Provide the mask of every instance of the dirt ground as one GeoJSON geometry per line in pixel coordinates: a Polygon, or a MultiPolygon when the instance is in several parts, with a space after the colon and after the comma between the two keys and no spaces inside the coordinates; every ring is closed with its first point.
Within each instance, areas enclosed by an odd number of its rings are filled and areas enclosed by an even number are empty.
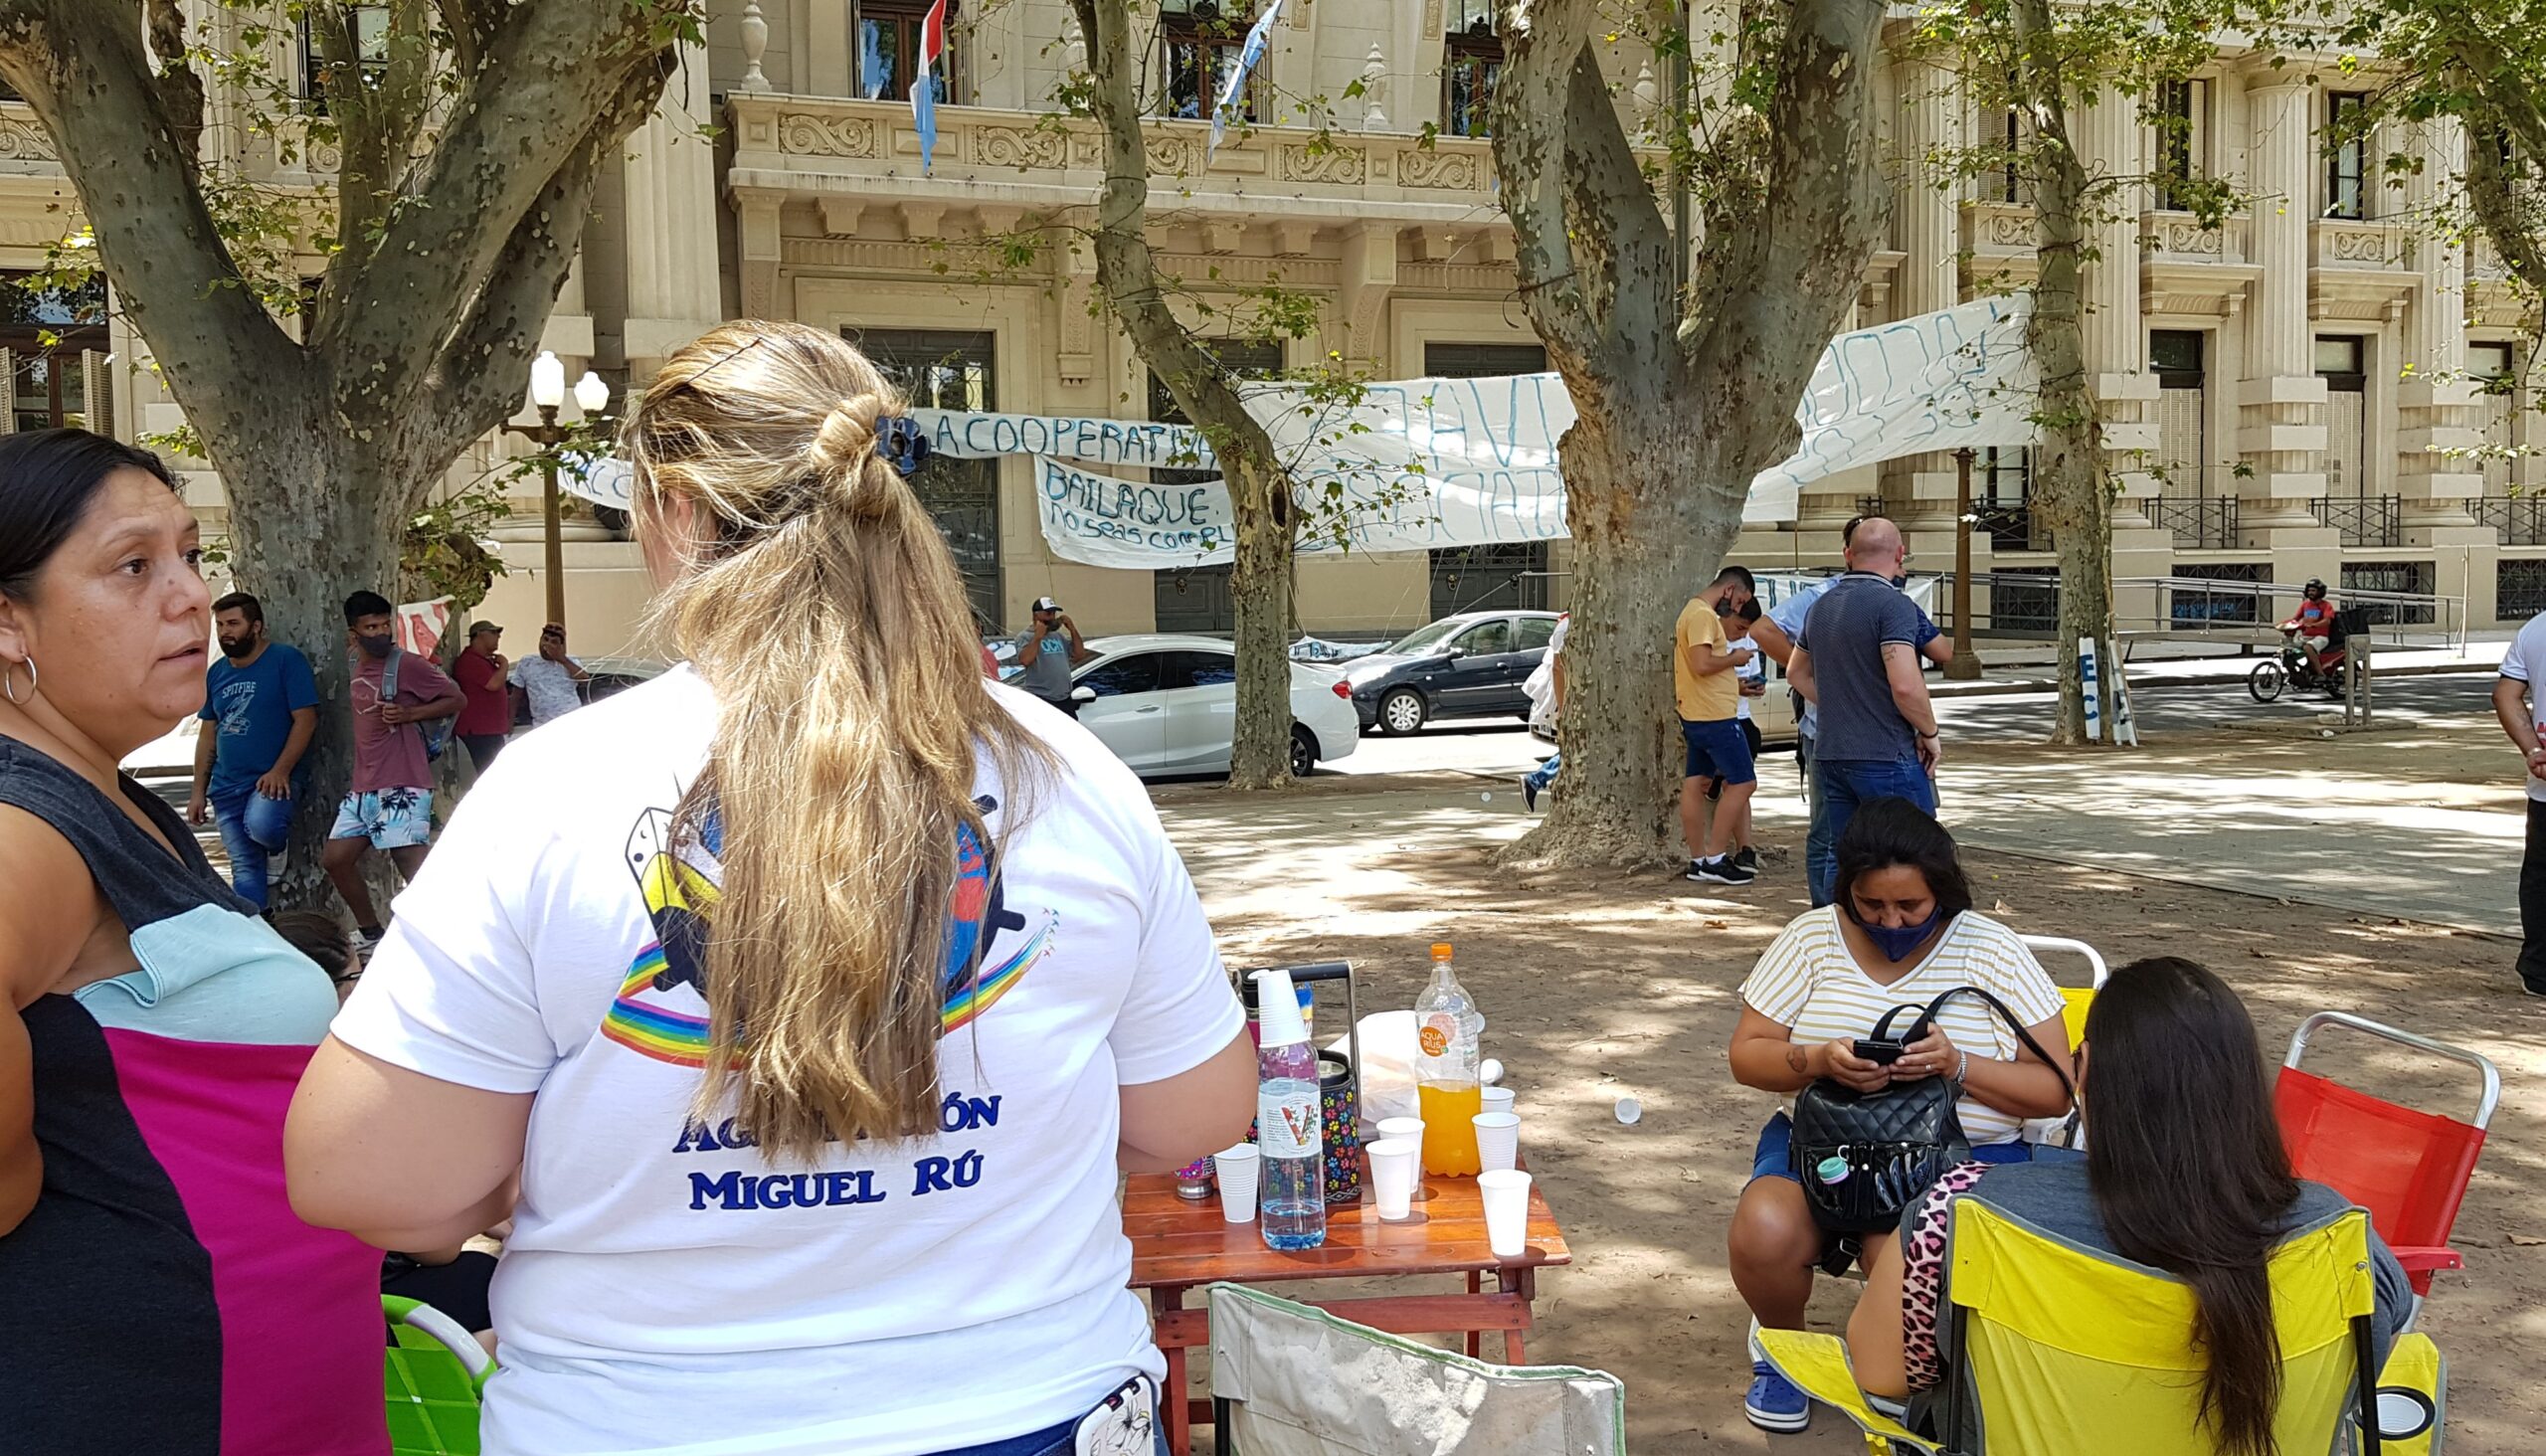
{"type": "MultiPolygon", "coordinates": [[[[1732,1082],[1724,1047],[1737,1015],[1736,990],[1756,955],[1805,900],[1797,833],[1765,834],[1769,873],[1738,892],[1654,876],[1513,875],[1491,867],[1475,824],[1482,796],[1472,781],[1419,794],[1305,795],[1279,807],[1232,813],[1207,790],[1164,790],[1161,805],[1195,873],[1232,966],[1349,957],[1362,967],[1364,1011],[1411,1004],[1435,939],[1454,942],[1461,976],[1489,1019],[1486,1042],[1518,1089],[1525,1150],[1575,1252],[1573,1266],[1544,1275],[1532,1359],[1607,1368],[1626,1381],[1632,1448],[1641,1453],[1774,1450],[1800,1456],[1862,1451],[1844,1420],[1823,1409],[1804,1436],[1767,1437],[1742,1420],[1745,1312],[1725,1269],[1725,1231],[1758,1127],[1774,1100],[1732,1082]],[[1642,1123],[1621,1127],[1611,1109],[1624,1092],[1642,1099],[1642,1123]]],[[[2535,1352],[2546,1335],[2546,1209],[2538,1206],[2546,1106],[2546,1004],[2518,997],[2509,940],[1974,849],[1967,854],[1981,908],[2023,931],[2085,938],[2117,966],[2142,954],[2187,954],[2216,968],[2245,994],[2273,1057],[2308,1010],[2340,1007],[2483,1051],[2502,1067],[2504,1100],[2455,1233],[2468,1268],[2441,1275],[2424,1322],[2451,1360],[2450,1437],[2461,1452],[2534,1450],[2546,1426],[2535,1352]]],[[[2321,1068],[2382,1095],[2463,1115],[2474,1104],[2474,1077],[2325,1035],[2321,1068]]],[[[1825,1278],[1812,1305],[1816,1328],[1843,1322],[1858,1286],[1825,1278]]]]}

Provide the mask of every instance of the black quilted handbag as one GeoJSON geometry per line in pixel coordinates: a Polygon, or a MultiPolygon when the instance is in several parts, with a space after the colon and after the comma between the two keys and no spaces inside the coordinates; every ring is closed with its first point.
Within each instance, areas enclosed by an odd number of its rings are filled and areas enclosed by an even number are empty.
{"type": "MultiPolygon", "coordinates": [[[[1956,1116],[1957,1088],[1940,1075],[1861,1093],[1833,1079],[1819,1078],[1796,1095],[1788,1155],[1817,1224],[1832,1232],[1865,1234],[1897,1227],[1904,1208],[1950,1169],[1970,1157],[1970,1143],[1956,1116]]],[[[1943,992],[1922,1010],[1910,1003],[1891,1008],[1873,1030],[1871,1039],[1891,1039],[1894,1021],[1904,1011],[1919,1012],[1899,1039],[1907,1044],[1923,1038],[1949,1000],[1958,996],[1977,996],[2014,1030],[2022,1043],[2056,1071],[2075,1102],[2069,1078],[2002,1001],[1981,988],[1960,987],[1943,992]]]]}

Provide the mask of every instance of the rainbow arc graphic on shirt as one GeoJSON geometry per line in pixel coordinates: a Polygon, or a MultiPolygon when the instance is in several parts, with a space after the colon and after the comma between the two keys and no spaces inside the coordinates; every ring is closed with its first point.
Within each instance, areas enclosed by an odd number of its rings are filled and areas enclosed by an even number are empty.
{"type": "MultiPolygon", "coordinates": [[[[710,867],[695,851],[683,853],[674,842],[670,815],[649,810],[630,836],[630,857],[657,936],[637,953],[600,1029],[606,1038],[649,1058],[687,1067],[703,1067],[709,1045],[709,1016],[662,1001],[686,983],[703,1001],[705,926],[719,898],[710,867]]],[[[957,879],[951,895],[941,1036],[970,1025],[1011,991],[1051,946],[1058,919],[1046,910],[1013,954],[976,968],[976,956],[997,937],[999,918],[990,852],[968,826],[959,831],[957,879]]],[[[1022,917],[1004,917],[1006,926],[1024,925],[1022,917]]]]}

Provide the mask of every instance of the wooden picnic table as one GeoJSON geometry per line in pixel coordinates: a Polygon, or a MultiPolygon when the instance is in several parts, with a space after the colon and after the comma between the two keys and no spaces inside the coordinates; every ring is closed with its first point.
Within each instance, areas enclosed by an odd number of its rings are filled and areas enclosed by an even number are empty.
{"type": "Polygon", "coordinates": [[[1484,1331],[1502,1332],[1506,1364],[1524,1364],[1538,1267],[1570,1263],[1570,1251],[1536,1180],[1531,1186],[1527,1250],[1517,1259],[1498,1259],[1489,1247],[1480,1192],[1474,1178],[1423,1176],[1406,1220],[1381,1221],[1366,1177],[1361,1202],[1329,1204],[1327,1241],[1316,1250],[1278,1251],[1265,1246],[1259,1222],[1228,1223],[1216,1196],[1198,1201],[1178,1197],[1171,1176],[1138,1176],[1128,1180],[1123,1218],[1134,1249],[1132,1286],[1152,1294],[1155,1337],[1167,1360],[1168,1377],[1162,1402],[1174,1456],[1188,1456],[1191,1424],[1211,1420],[1208,1399],[1187,1400],[1187,1350],[1209,1343],[1207,1308],[1184,1305],[1187,1291],[1216,1282],[1258,1285],[1300,1280],[1464,1275],[1465,1291],[1393,1294],[1312,1303],[1365,1326],[1395,1334],[1466,1334],[1467,1354],[1479,1356],[1484,1331]]]}

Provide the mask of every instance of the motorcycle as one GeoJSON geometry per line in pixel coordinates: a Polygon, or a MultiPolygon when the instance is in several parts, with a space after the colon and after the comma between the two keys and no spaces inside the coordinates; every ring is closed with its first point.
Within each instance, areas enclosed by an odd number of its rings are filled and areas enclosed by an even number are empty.
{"type": "Polygon", "coordinates": [[[2293,631],[2283,631],[2284,643],[2277,657],[2259,662],[2250,674],[2248,684],[2250,695],[2259,703],[2274,702],[2287,684],[2303,690],[2322,690],[2329,699],[2340,700],[2345,692],[2343,683],[2347,650],[2342,643],[2329,644],[2320,654],[2321,667],[2310,663],[2293,631]]]}

